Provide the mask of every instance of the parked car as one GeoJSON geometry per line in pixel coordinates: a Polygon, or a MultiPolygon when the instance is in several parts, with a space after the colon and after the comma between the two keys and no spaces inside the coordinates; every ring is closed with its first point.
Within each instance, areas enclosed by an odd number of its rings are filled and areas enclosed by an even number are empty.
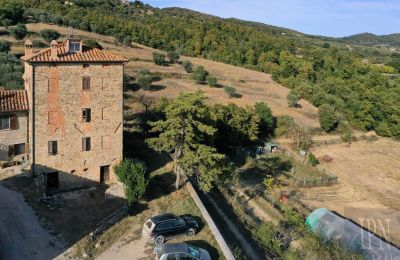
{"type": "Polygon", "coordinates": [[[170,244],[165,244],[158,246],[154,249],[155,259],[158,260],[211,260],[210,254],[204,249],[193,246],[186,243],[178,243],[174,244],[172,243],[170,244]]]}
{"type": "Polygon", "coordinates": [[[185,235],[190,236],[194,236],[199,227],[199,226],[195,219],[189,216],[177,216],[173,214],[163,214],[156,216],[152,217],[146,221],[143,227],[142,234],[145,239],[149,242],[153,243],[157,246],[161,245],[168,240],[176,237],[185,235]]]}

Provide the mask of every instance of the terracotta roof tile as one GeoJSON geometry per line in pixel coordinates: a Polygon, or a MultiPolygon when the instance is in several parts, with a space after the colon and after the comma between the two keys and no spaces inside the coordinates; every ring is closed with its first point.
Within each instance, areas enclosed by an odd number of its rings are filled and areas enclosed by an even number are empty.
{"type": "Polygon", "coordinates": [[[8,112],[25,111],[29,110],[27,94],[25,90],[0,90],[0,112],[8,112]]]}
{"type": "Polygon", "coordinates": [[[45,62],[127,62],[127,59],[98,49],[92,49],[86,46],[83,46],[83,50],[81,52],[69,53],[66,50],[66,42],[58,44],[57,49],[57,59],[51,59],[51,48],[47,48],[28,56],[23,56],[22,59],[28,62],[38,62],[36,63],[45,62]]]}

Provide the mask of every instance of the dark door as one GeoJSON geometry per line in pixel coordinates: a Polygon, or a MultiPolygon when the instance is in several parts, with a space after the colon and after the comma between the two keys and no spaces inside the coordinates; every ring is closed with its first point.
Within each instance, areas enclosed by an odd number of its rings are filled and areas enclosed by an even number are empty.
{"type": "Polygon", "coordinates": [[[108,183],[110,178],[109,174],[110,170],[110,166],[109,165],[107,166],[101,166],[100,169],[100,183],[108,183]]]}
{"type": "Polygon", "coordinates": [[[51,191],[58,190],[59,188],[59,173],[57,172],[50,172],[52,173],[47,173],[47,191],[51,191]]]}

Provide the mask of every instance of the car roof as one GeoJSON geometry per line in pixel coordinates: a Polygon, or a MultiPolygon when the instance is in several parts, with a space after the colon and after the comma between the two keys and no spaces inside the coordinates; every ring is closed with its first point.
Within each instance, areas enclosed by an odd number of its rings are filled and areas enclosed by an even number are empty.
{"type": "Polygon", "coordinates": [[[163,244],[162,248],[162,252],[165,254],[174,253],[187,253],[188,251],[188,245],[185,243],[166,243],[168,244],[163,244]]]}
{"type": "Polygon", "coordinates": [[[174,219],[178,218],[177,217],[176,215],[168,213],[169,214],[163,214],[156,216],[151,217],[150,219],[153,223],[157,224],[164,221],[174,219]]]}

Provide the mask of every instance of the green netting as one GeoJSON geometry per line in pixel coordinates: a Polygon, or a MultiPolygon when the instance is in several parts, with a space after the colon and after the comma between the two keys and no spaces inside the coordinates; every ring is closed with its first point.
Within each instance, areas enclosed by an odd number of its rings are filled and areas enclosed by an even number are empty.
{"type": "Polygon", "coordinates": [[[317,230],[317,226],[321,217],[328,212],[330,211],[324,208],[319,208],[310,214],[308,218],[307,218],[305,223],[313,233],[314,232],[317,230]]]}

